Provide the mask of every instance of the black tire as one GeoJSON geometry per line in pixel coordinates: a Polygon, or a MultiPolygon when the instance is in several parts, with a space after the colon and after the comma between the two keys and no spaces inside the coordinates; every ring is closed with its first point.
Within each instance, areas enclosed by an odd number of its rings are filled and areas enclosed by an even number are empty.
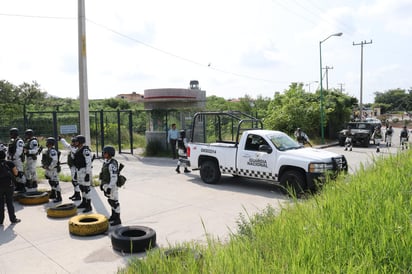
{"type": "Polygon", "coordinates": [[[201,178],[205,183],[210,184],[214,184],[218,183],[221,177],[221,173],[219,168],[215,161],[207,160],[201,164],[200,170],[200,174],[201,178]]]}
{"type": "Polygon", "coordinates": [[[104,215],[100,214],[82,214],[84,215],[73,216],[69,221],[69,233],[80,236],[89,236],[96,235],[104,233],[108,230],[109,224],[108,219],[104,215]]]}
{"type": "Polygon", "coordinates": [[[47,216],[53,218],[60,218],[69,217],[73,216],[77,214],[77,208],[75,204],[73,203],[66,203],[68,204],[63,204],[53,207],[47,209],[47,216]]]}
{"type": "Polygon", "coordinates": [[[288,170],[283,173],[283,174],[280,180],[280,184],[289,195],[293,197],[294,196],[298,198],[302,196],[307,188],[307,186],[306,181],[304,176],[301,171],[295,170],[288,170]]]}
{"type": "Polygon", "coordinates": [[[35,191],[31,192],[22,193],[18,200],[20,204],[27,205],[35,205],[47,203],[49,202],[49,196],[48,192],[44,192],[35,191]]]}
{"type": "Polygon", "coordinates": [[[143,252],[152,248],[156,246],[156,232],[151,228],[143,226],[126,226],[117,228],[112,232],[111,237],[111,241],[113,249],[121,252],[128,253],[132,253],[143,252]]]}

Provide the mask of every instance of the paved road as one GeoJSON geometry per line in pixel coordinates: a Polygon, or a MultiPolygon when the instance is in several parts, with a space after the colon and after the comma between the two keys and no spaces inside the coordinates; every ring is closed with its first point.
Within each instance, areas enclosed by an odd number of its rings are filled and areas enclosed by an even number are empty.
{"type": "MultiPolygon", "coordinates": [[[[125,186],[120,190],[121,216],[124,225],[140,225],[152,227],[157,232],[157,244],[163,247],[186,241],[205,241],[208,234],[223,240],[232,232],[236,231],[239,214],[253,214],[262,210],[268,205],[278,208],[290,200],[271,184],[225,176],[219,185],[207,185],[200,180],[198,171],[188,174],[175,174],[175,159],[143,158],[132,155],[124,154],[117,157],[126,166],[123,173],[129,179],[125,186]]],[[[112,249],[109,235],[101,235],[89,237],[70,236],[68,229],[68,219],[49,219],[46,214],[47,208],[54,205],[51,203],[34,206],[24,206],[16,203],[17,216],[23,221],[16,225],[10,225],[6,217],[4,226],[0,226],[0,273],[115,273],[119,267],[124,267],[131,256],[117,252],[112,249]]],[[[377,155],[372,145],[368,148],[354,148],[352,152],[344,152],[342,146],[330,147],[325,149],[345,154],[348,158],[351,172],[355,172],[360,163],[370,163],[377,155]]],[[[92,203],[94,212],[109,215],[110,209],[103,194],[97,188],[92,191],[92,203]]],[[[62,183],[64,203],[72,202],[66,198],[72,194],[72,183],[62,183]]],[[[394,138],[395,146],[390,149],[383,149],[378,157],[398,152],[397,138],[394,138]]],[[[93,173],[98,174],[101,167],[101,160],[95,160],[93,173]]],[[[47,184],[41,183],[40,188],[48,189],[47,184]]],[[[135,254],[139,257],[145,254],[135,254]]],[[[68,173],[67,168],[62,171],[68,173]]]]}
{"type": "MultiPolygon", "coordinates": [[[[276,208],[289,200],[275,186],[264,183],[253,183],[245,180],[240,183],[234,177],[224,177],[220,185],[207,185],[200,180],[197,171],[190,174],[178,174],[174,171],[176,161],[171,159],[142,158],[126,154],[117,157],[126,167],[122,173],[129,179],[124,188],[120,190],[121,216],[124,225],[136,225],[149,226],[157,232],[157,244],[165,248],[171,244],[194,240],[205,242],[207,233],[224,240],[232,231],[236,231],[239,213],[250,214],[258,212],[269,204],[276,208]]],[[[11,226],[6,217],[4,226],[0,226],[0,273],[115,273],[118,267],[125,266],[130,256],[112,250],[110,237],[106,235],[83,237],[70,235],[68,229],[68,219],[49,219],[46,214],[47,208],[53,206],[51,202],[47,204],[32,206],[24,206],[16,203],[17,215],[23,222],[11,226]]],[[[92,203],[94,212],[109,215],[110,209],[104,197],[97,187],[92,192],[92,203]]],[[[64,203],[72,202],[67,199],[72,193],[71,183],[62,183],[64,203]]],[[[97,174],[101,166],[100,160],[94,160],[94,172],[97,174]]],[[[43,183],[38,187],[47,189],[47,185],[43,183]]]]}

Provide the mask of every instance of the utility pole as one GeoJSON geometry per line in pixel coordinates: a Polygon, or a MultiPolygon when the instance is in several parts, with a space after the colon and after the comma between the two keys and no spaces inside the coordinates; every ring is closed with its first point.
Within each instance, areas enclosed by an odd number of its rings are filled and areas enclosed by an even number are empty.
{"type": "Polygon", "coordinates": [[[327,67],[323,68],[325,70],[326,84],[326,89],[328,92],[328,70],[333,69],[333,67],[325,66],[327,67]]]}
{"type": "Polygon", "coordinates": [[[340,93],[343,93],[343,87],[344,83],[338,83],[338,84],[340,87],[340,93]]]}
{"type": "Polygon", "coordinates": [[[372,40],[369,41],[371,42],[366,42],[366,40],[364,41],[359,42],[361,43],[357,43],[353,42],[353,46],[361,45],[361,59],[360,78],[360,102],[359,106],[360,114],[360,118],[362,121],[363,113],[363,99],[362,101],[363,93],[363,46],[366,44],[372,44],[372,40]]]}

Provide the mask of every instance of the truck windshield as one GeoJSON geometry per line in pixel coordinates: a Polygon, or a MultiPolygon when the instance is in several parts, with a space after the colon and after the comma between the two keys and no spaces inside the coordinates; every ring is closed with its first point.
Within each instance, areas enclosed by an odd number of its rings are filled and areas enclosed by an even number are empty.
{"type": "Polygon", "coordinates": [[[275,134],[277,135],[268,136],[271,141],[278,150],[282,151],[300,148],[303,147],[294,140],[287,135],[285,134],[275,134]]]}

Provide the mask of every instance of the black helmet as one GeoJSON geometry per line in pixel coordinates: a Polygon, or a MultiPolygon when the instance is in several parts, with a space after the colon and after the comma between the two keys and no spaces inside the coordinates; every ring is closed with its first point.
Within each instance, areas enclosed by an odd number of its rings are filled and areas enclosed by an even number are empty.
{"type": "Polygon", "coordinates": [[[46,145],[50,145],[54,146],[55,144],[55,138],[51,137],[48,137],[46,140],[46,145]]]}
{"type": "Polygon", "coordinates": [[[25,131],[25,135],[28,136],[33,136],[34,135],[34,131],[32,129],[28,129],[25,131]]]}
{"type": "Polygon", "coordinates": [[[10,135],[16,137],[18,136],[18,129],[16,128],[11,128],[10,131],[10,135]]]}
{"type": "Polygon", "coordinates": [[[80,142],[78,143],[83,144],[87,141],[86,140],[85,136],[81,135],[77,135],[76,138],[76,142],[80,142]]]}
{"type": "Polygon", "coordinates": [[[77,139],[74,135],[71,139],[72,144],[73,143],[77,141],[77,139]]]}
{"type": "Polygon", "coordinates": [[[105,146],[103,149],[103,154],[106,153],[107,153],[112,157],[116,156],[115,155],[115,148],[112,146],[105,146]]]}
{"type": "Polygon", "coordinates": [[[185,130],[180,130],[180,136],[181,138],[185,138],[185,133],[186,135],[185,130]]]}

